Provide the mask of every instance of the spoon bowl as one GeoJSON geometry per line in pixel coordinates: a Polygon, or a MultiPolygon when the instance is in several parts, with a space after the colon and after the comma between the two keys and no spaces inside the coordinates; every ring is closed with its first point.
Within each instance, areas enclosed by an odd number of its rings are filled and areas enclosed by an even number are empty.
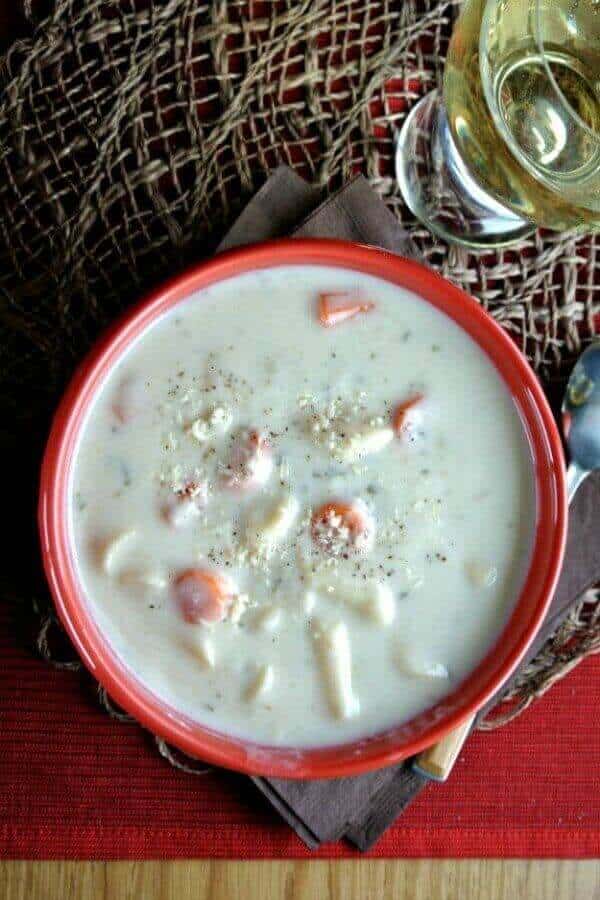
{"type": "Polygon", "coordinates": [[[586,349],[577,362],[568,381],[562,408],[563,429],[570,456],[570,463],[567,474],[568,493],[570,501],[577,489],[590,472],[600,468],[600,340],[586,349]]]}

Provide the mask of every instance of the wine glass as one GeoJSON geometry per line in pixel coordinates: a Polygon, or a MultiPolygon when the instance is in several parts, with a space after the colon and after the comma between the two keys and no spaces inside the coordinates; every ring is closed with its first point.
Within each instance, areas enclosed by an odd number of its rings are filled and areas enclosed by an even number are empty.
{"type": "Polygon", "coordinates": [[[572,228],[584,230],[600,228],[600,0],[467,0],[453,31],[446,62],[443,90],[429,93],[411,111],[404,124],[397,143],[396,172],[403,197],[415,216],[440,238],[471,247],[498,247],[520,240],[540,226],[559,231],[572,228]]]}

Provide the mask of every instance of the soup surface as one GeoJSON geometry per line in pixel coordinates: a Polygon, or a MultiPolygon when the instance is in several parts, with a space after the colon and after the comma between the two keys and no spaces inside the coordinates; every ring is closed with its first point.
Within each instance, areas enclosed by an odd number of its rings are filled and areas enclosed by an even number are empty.
{"type": "Polygon", "coordinates": [[[421,711],[454,689],[484,656],[506,623],[526,573],[532,540],[535,505],[531,456],[513,400],[486,356],[458,326],[422,299],[382,280],[343,269],[315,266],[286,266],[240,276],[205,289],[177,306],[138,338],[106,380],[84,422],[71,478],[71,528],[77,567],[92,614],[116,653],[142,683],[174,708],[211,728],[255,741],[300,747],[340,743],[391,727],[421,711]]]}

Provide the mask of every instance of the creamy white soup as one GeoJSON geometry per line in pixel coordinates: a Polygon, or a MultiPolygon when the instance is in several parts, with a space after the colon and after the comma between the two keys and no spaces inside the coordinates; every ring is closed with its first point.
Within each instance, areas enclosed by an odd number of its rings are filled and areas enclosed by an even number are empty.
{"type": "Polygon", "coordinates": [[[253,741],[300,747],[338,743],[387,729],[427,708],[457,686],[490,649],[510,614],[528,566],[535,513],[532,461],[517,410],[498,373],[478,346],[452,321],[418,296],[376,278],[333,267],[287,266],[238,276],[197,293],[164,316],[139,338],[108,377],[87,416],[78,445],[71,481],[71,524],[77,568],[91,612],[117,656],[146,687],[177,710],[210,727],[253,741]]]}

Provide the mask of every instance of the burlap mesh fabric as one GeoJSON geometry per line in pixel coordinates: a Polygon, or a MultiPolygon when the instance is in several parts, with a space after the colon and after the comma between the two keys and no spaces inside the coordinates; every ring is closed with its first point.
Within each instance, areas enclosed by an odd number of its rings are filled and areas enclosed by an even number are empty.
{"type": "MultiPolygon", "coordinates": [[[[471,253],[441,244],[411,219],[397,190],[393,165],[395,138],[409,107],[440,81],[445,49],[458,6],[457,0],[212,0],[58,0],[50,17],[32,25],[31,34],[10,49],[0,67],[0,312],[1,396],[11,428],[6,447],[22,455],[24,435],[33,478],[53,403],[74,365],[104,325],[149,285],[209,253],[238,210],[279,163],[286,162],[327,194],[360,170],[411,233],[427,262],[475,295],[517,341],[546,382],[559,382],[592,332],[599,312],[600,268],[597,238],[569,234],[536,236],[516,248],[496,253],[471,253]]],[[[517,712],[583,655],[598,649],[600,626],[595,594],[591,592],[520,680],[511,702],[517,712]]],[[[33,603],[43,617],[46,606],[44,590],[34,577],[11,590],[26,609],[33,603]]],[[[47,618],[38,639],[41,650],[51,656],[47,618]]]]}

